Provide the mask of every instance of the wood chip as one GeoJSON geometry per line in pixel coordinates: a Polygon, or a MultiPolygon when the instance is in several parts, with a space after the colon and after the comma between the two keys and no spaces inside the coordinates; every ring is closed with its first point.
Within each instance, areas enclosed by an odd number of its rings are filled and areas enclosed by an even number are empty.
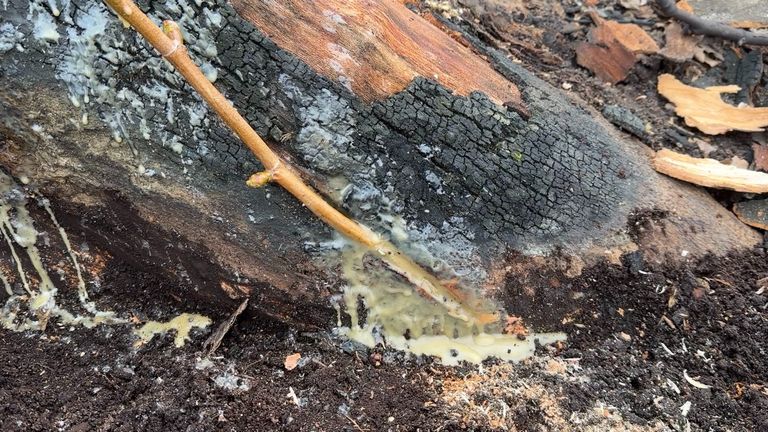
{"type": "Polygon", "coordinates": [[[694,13],[694,11],[693,7],[689,4],[687,0],[681,0],[676,3],[677,8],[683,11],[690,13],[694,13]]]}
{"type": "Polygon", "coordinates": [[[754,200],[742,202],[735,204],[733,210],[739,219],[746,224],[763,230],[768,230],[768,199],[764,199],[760,200],[754,200]]]}
{"type": "Polygon", "coordinates": [[[716,86],[703,89],[685,85],[670,74],[664,74],[659,77],[658,88],[659,93],[672,102],[675,106],[676,113],[683,118],[688,126],[695,127],[705,133],[713,135],[721,134],[735,130],[739,131],[756,132],[763,131],[764,126],[768,126],[768,108],[738,107],[725,103],[721,98],[722,93],[736,93],[741,89],[736,85],[724,86],[716,86]]]}
{"type": "Polygon", "coordinates": [[[703,158],[696,158],[669,150],[664,149],[657,152],[653,162],[655,169],[659,172],[684,181],[706,187],[733,190],[741,192],[758,193],[768,193],[768,174],[727,165],[713,159],[703,158]]]}
{"type": "Polygon", "coordinates": [[[686,35],[681,25],[675,21],[670,21],[666,27],[664,32],[665,38],[665,46],[659,53],[669,60],[680,63],[690,60],[694,57],[698,43],[702,38],[686,35]]]}
{"type": "Polygon", "coordinates": [[[295,354],[288,355],[285,360],[284,362],[284,366],[286,370],[290,371],[296,368],[300,359],[301,359],[301,354],[299,353],[293,353],[295,354]]]}

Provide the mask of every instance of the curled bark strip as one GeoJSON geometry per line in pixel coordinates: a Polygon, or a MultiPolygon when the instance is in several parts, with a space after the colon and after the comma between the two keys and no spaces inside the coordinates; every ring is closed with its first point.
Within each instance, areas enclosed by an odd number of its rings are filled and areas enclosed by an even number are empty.
{"type": "Polygon", "coordinates": [[[260,161],[267,172],[271,173],[271,180],[277,183],[299,200],[315,215],[344,236],[364,246],[393,270],[405,277],[418,291],[444,306],[449,314],[457,318],[481,324],[498,321],[497,314],[482,310],[475,306],[466,304],[464,294],[455,288],[444,284],[394,245],[364,225],[351,219],[331,205],[311,187],[304,183],[297,171],[279,157],[266,143],[222,93],[210,82],[184,49],[178,49],[183,40],[175,22],[166,21],[161,29],[131,0],[104,0],[116,13],[146,39],[174,67],[260,161]]]}
{"type": "Polygon", "coordinates": [[[740,168],[730,165],[725,165],[714,159],[708,159],[696,158],[666,149],[659,150],[653,160],[654,167],[657,171],[674,178],[705,187],[731,190],[750,193],[768,193],[768,174],[740,168]]]}
{"type": "Polygon", "coordinates": [[[760,35],[746,30],[735,28],[725,24],[705,20],[693,14],[684,11],[677,7],[675,0],[657,0],[656,3],[664,16],[676,19],[687,24],[693,33],[722,38],[728,40],[736,42],[740,45],[759,45],[763,46],[768,45],[768,36],[760,35]]]}

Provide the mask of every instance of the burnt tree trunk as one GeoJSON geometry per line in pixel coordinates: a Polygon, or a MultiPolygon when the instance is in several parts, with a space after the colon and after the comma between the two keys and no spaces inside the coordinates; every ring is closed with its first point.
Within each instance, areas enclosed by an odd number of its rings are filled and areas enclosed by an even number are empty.
{"type": "MultiPolygon", "coordinates": [[[[464,284],[496,293],[524,269],[534,272],[546,265],[573,276],[590,263],[640,249],[646,260],[680,259],[686,250],[692,256],[750,246],[760,238],[702,191],[657,175],[650,167],[647,148],[612,128],[596,114],[494,51],[470,40],[465,46],[396,1],[270,1],[246,0],[187,1],[140,2],[152,18],[177,20],[193,57],[271,146],[302,170],[308,181],[345,212],[383,234],[392,234],[393,240],[445,279],[459,276],[464,284]],[[659,216],[636,229],[627,228],[646,214],[659,216]]],[[[10,0],[2,15],[0,45],[1,170],[48,198],[78,245],[85,243],[104,251],[105,256],[137,266],[152,266],[197,289],[188,294],[223,299],[254,295],[253,308],[284,321],[327,327],[335,315],[328,299],[339,291],[338,263],[321,252],[335,235],[290,195],[273,185],[257,190],[247,189],[245,179],[260,168],[258,163],[169,66],[133,31],[125,28],[101,2],[73,0],[57,13],[46,3],[10,0]]],[[[5,268],[11,258],[0,248],[5,268]]],[[[504,304],[514,313],[514,301],[504,304]]]]}

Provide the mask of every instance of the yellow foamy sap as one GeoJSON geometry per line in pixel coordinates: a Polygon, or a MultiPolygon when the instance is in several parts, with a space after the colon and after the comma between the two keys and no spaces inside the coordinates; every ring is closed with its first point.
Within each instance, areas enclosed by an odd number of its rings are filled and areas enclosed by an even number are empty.
{"type": "MultiPolygon", "coordinates": [[[[455,365],[462,361],[478,363],[492,356],[507,361],[519,361],[534,354],[537,340],[542,345],[566,339],[563,333],[532,334],[521,340],[515,335],[502,334],[500,323],[482,324],[458,318],[447,313],[444,306],[419,295],[408,282],[386,269],[366,260],[366,249],[348,244],[341,253],[343,274],[348,284],[344,291],[343,300],[352,323],[351,327],[342,329],[343,333],[351,339],[370,347],[382,342],[396,349],[438,357],[445,365],[455,365]]],[[[478,299],[467,299],[486,310],[493,310],[492,304],[478,299]]]]}

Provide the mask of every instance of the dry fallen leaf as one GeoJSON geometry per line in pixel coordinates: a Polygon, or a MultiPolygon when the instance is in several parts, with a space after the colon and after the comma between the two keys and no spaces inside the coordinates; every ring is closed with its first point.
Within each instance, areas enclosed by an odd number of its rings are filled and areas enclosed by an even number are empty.
{"type": "Polygon", "coordinates": [[[653,160],[654,168],[659,172],[684,181],[706,187],[735,190],[740,192],[759,193],[768,193],[768,174],[727,165],[713,159],[703,158],[696,158],[669,150],[664,148],[658,152],[653,160]]]}
{"type": "Polygon", "coordinates": [[[293,353],[295,354],[288,355],[285,360],[284,365],[285,369],[289,371],[290,371],[296,368],[300,359],[301,359],[301,354],[299,353],[293,353]]]}
{"type": "Polygon", "coordinates": [[[671,21],[666,27],[664,32],[666,44],[660,52],[661,55],[670,60],[677,62],[683,62],[692,59],[695,55],[698,42],[701,38],[686,35],[681,25],[675,21],[671,21]]]}
{"type": "Polygon", "coordinates": [[[670,74],[664,74],[659,77],[658,92],[675,105],[675,110],[678,115],[684,118],[688,126],[695,127],[705,133],[713,135],[721,134],[735,130],[739,131],[756,132],[763,131],[764,126],[768,126],[768,108],[738,107],[725,103],[721,98],[722,93],[737,93],[741,89],[737,85],[708,87],[703,89],[685,85],[670,74]]]}

